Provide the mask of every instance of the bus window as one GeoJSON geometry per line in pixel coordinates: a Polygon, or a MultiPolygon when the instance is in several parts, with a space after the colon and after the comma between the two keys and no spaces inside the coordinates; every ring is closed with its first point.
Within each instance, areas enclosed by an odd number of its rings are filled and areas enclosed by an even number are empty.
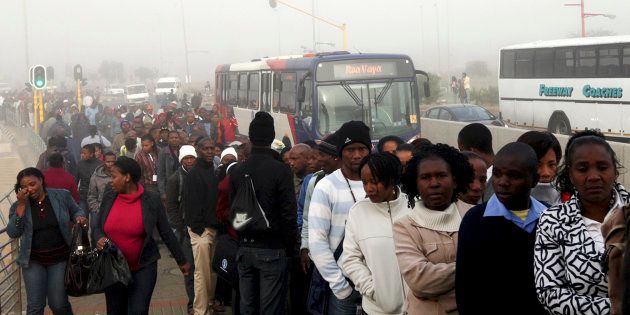
{"type": "Polygon", "coordinates": [[[265,111],[269,112],[271,107],[271,73],[263,73],[262,76],[261,84],[262,92],[262,110],[265,111]]]}
{"type": "Polygon", "coordinates": [[[247,91],[248,77],[247,73],[240,73],[239,76],[238,98],[238,107],[247,107],[247,96],[248,98],[247,91]]]}
{"type": "Polygon", "coordinates": [[[249,85],[247,101],[248,103],[248,108],[253,109],[258,109],[259,105],[259,74],[257,73],[253,73],[249,75],[249,85]]]}
{"type": "Polygon", "coordinates": [[[524,50],[522,51],[516,51],[515,73],[516,78],[531,78],[533,75],[533,60],[534,50],[524,50]]]}
{"type": "Polygon", "coordinates": [[[238,98],[238,78],[237,74],[230,74],[229,77],[229,87],[228,100],[228,104],[231,105],[235,106],[239,103],[237,102],[238,98]]]}
{"type": "Polygon", "coordinates": [[[545,49],[539,49],[535,51],[534,72],[534,76],[537,78],[548,78],[552,77],[553,73],[553,49],[549,48],[545,49]]]}
{"type": "Polygon", "coordinates": [[[623,73],[624,77],[630,77],[630,46],[626,46],[628,47],[624,47],[623,52],[623,73]]]}
{"type": "Polygon", "coordinates": [[[280,99],[280,111],[286,113],[291,114],[295,114],[296,110],[296,74],[294,73],[282,73],[281,78],[282,83],[282,87],[280,99]]]}
{"type": "Polygon", "coordinates": [[[501,77],[504,78],[514,78],[514,74],[515,70],[514,68],[515,62],[515,52],[513,51],[505,51],[502,53],[501,60],[501,77]]]}
{"type": "Polygon", "coordinates": [[[560,78],[573,76],[574,72],[574,52],[573,48],[557,48],[555,52],[554,65],[554,77],[558,77],[560,78]]]}
{"type": "Polygon", "coordinates": [[[596,57],[597,55],[596,48],[592,47],[581,47],[577,49],[577,54],[575,74],[578,77],[594,77],[596,73],[596,65],[597,61],[596,57]]]}
{"type": "Polygon", "coordinates": [[[621,60],[619,52],[619,47],[610,46],[612,47],[603,47],[599,48],[599,55],[598,68],[597,73],[599,77],[605,77],[618,76],[621,72],[621,60]]]}
{"type": "Polygon", "coordinates": [[[280,110],[280,105],[281,87],[282,89],[281,83],[282,85],[280,78],[281,74],[277,72],[273,72],[273,90],[272,111],[275,112],[279,112],[280,110]]]}

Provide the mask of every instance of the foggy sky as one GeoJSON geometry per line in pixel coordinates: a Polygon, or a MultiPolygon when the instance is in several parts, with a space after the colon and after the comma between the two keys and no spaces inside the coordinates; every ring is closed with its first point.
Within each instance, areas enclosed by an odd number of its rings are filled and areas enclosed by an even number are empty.
{"type": "MultiPolygon", "coordinates": [[[[467,60],[484,60],[496,69],[498,50],[502,46],[539,40],[563,38],[579,33],[579,7],[565,7],[564,4],[580,0],[290,0],[285,0],[309,11],[315,1],[315,13],[337,23],[346,23],[348,28],[349,50],[355,52],[405,53],[413,58],[416,68],[448,74],[461,70],[467,60]]],[[[185,72],[181,0],[4,0],[0,0],[0,35],[2,39],[0,65],[0,81],[23,82],[26,77],[23,5],[26,1],[30,64],[54,65],[58,79],[76,63],[81,63],[88,78],[104,59],[123,62],[128,75],[141,66],[159,69],[162,75],[170,74],[184,78],[185,72]]],[[[301,53],[313,46],[313,24],[310,18],[281,5],[274,9],[270,8],[267,0],[183,0],[191,74],[194,82],[204,82],[212,77],[217,64],[247,61],[259,57],[301,53]]],[[[587,30],[605,30],[621,35],[630,34],[630,0],[586,0],[586,12],[616,14],[615,20],[595,16],[587,19],[587,30]]],[[[318,50],[342,50],[341,31],[316,21],[315,30],[316,42],[335,43],[334,47],[318,45],[318,50]]]]}

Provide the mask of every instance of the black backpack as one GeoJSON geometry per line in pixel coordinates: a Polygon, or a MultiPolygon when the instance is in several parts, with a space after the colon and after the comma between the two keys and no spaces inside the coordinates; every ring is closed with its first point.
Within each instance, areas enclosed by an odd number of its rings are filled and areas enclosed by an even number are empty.
{"type": "Polygon", "coordinates": [[[245,174],[245,178],[240,183],[231,205],[230,212],[230,221],[234,229],[239,232],[259,232],[264,231],[270,228],[270,224],[266,216],[265,212],[260,205],[256,196],[252,179],[249,174],[245,174]]]}

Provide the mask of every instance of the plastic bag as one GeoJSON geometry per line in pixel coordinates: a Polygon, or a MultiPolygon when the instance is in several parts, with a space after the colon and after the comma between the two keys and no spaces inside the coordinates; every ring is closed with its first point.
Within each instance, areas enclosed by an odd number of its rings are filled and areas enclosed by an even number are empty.
{"type": "Polygon", "coordinates": [[[87,295],[87,285],[91,267],[94,256],[94,251],[91,250],[88,235],[88,228],[76,223],[73,228],[73,235],[70,250],[71,250],[69,259],[66,268],[64,279],[65,288],[68,295],[77,297],[87,295]]]}
{"type": "Polygon", "coordinates": [[[107,243],[103,250],[96,252],[95,258],[94,258],[87,286],[87,291],[90,294],[101,293],[109,287],[117,283],[127,285],[131,282],[132,276],[126,260],[121,251],[116,246],[111,243],[107,243]]]}

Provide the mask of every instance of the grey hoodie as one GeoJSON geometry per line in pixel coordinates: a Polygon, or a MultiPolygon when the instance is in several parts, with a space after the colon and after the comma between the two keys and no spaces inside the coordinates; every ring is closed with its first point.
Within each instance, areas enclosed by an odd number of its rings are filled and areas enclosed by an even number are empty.
{"type": "Polygon", "coordinates": [[[94,172],[90,179],[89,188],[87,199],[88,205],[88,210],[91,212],[98,213],[102,199],[105,191],[110,185],[111,181],[111,177],[104,172],[104,164],[97,167],[94,172]]]}

